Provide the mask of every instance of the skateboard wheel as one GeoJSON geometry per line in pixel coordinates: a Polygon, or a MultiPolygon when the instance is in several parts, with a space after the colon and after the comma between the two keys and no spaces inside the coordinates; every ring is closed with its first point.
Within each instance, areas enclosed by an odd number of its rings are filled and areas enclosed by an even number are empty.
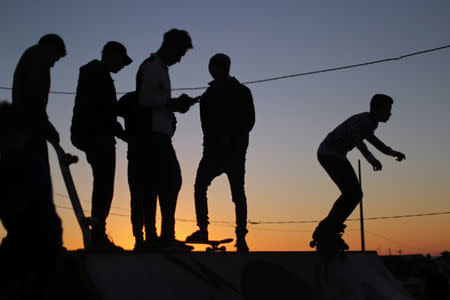
{"type": "Polygon", "coordinates": [[[316,242],[315,241],[311,241],[309,244],[311,248],[314,248],[316,246],[316,242]]]}
{"type": "Polygon", "coordinates": [[[223,246],[221,247],[220,248],[221,253],[222,252],[226,252],[226,248],[227,247],[223,246]]]}
{"type": "Polygon", "coordinates": [[[207,247],[206,250],[206,252],[211,252],[214,250],[210,247],[207,247]]]}

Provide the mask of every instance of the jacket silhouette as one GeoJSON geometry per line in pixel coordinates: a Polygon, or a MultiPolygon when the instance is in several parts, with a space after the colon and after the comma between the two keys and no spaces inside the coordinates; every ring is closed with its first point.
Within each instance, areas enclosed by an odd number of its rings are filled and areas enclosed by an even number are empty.
{"type": "Polygon", "coordinates": [[[109,72],[101,61],[97,60],[93,60],[80,68],[80,72],[79,76],[71,129],[71,140],[74,146],[85,151],[88,147],[100,142],[107,144],[115,144],[115,136],[119,131],[120,125],[117,121],[117,102],[115,86],[109,72]]]}
{"type": "Polygon", "coordinates": [[[210,82],[210,86],[204,94],[200,103],[200,110],[201,124],[203,132],[203,145],[205,151],[209,151],[228,153],[233,150],[241,149],[246,150],[249,140],[249,133],[253,127],[255,122],[255,114],[251,92],[249,88],[239,83],[237,79],[233,77],[229,77],[229,79],[222,83],[214,81],[210,82]],[[223,136],[229,137],[230,141],[223,142],[223,136]]]}

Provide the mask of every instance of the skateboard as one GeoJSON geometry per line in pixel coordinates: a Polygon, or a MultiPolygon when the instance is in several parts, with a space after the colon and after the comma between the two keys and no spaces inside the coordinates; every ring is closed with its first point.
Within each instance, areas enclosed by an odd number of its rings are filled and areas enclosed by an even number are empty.
{"type": "Polygon", "coordinates": [[[226,252],[226,247],[224,246],[219,247],[219,245],[229,243],[233,241],[232,237],[227,239],[218,240],[198,241],[185,241],[186,244],[205,244],[211,246],[206,248],[206,252],[226,252]]]}
{"type": "Polygon", "coordinates": [[[78,196],[69,167],[72,164],[78,162],[78,157],[65,152],[59,144],[51,143],[54,148],[57,155],[61,171],[68,194],[78,222],[82,231],[84,247],[86,249],[90,248],[91,244],[91,231],[90,226],[91,222],[90,218],[86,217],[85,215],[78,196]]]}

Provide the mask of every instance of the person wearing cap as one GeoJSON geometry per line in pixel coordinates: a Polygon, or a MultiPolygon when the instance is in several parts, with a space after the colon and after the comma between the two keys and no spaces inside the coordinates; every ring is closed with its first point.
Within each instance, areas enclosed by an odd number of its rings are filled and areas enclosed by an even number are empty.
{"type": "Polygon", "coordinates": [[[247,203],[244,186],[245,180],[245,169],[246,153],[249,142],[249,134],[255,124],[255,114],[253,100],[250,89],[243,85],[235,78],[229,75],[231,62],[230,58],[224,54],[220,53],[213,56],[209,62],[209,71],[214,80],[209,83],[209,87],[201,98],[200,105],[200,114],[203,133],[203,155],[198,167],[194,189],[194,193],[198,230],[188,237],[186,241],[208,241],[208,223],[207,190],[213,179],[224,173],[227,175],[230,184],[232,199],[235,205],[236,219],[236,247],[238,252],[249,252],[245,238],[247,231],[247,203]]]}
{"type": "Polygon", "coordinates": [[[120,43],[115,41],[109,41],[103,47],[101,60],[93,60],[80,68],[78,83],[75,100],[71,129],[71,141],[74,146],[85,152],[87,160],[91,166],[94,180],[93,185],[91,218],[92,216],[92,248],[100,250],[121,250],[121,248],[115,245],[110,241],[105,232],[106,221],[110,208],[113,196],[116,158],[115,147],[116,142],[115,137],[123,138],[123,128],[117,120],[117,102],[115,86],[110,73],[117,73],[133,61],[127,54],[126,48],[120,43]]]}
{"type": "MultiPolygon", "coordinates": [[[[179,62],[188,50],[192,48],[192,41],[187,31],[176,29],[172,29],[164,34],[163,41],[160,48],[141,64],[137,74],[136,89],[138,100],[138,120],[136,134],[136,144],[131,152],[129,147],[128,156],[133,172],[128,174],[134,177],[128,180],[132,180],[132,203],[143,203],[146,231],[145,242],[148,246],[152,244],[162,248],[173,248],[183,250],[188,250],[193,248],[175,239],[175,212],[178,194],[182,183],[180,166],[172,142],[176,123],[175,112],[186,113],[195,100],[184,94],[176,98],[172,98],[169,71],[169,67],[179,62]],[[160,205],[162,218],[160,238],[157,238],[155,224],[156,202],[158,196],[160,205]]],[[[142,240],[142,229],[134,231],[137,247],[142,240]]]]}

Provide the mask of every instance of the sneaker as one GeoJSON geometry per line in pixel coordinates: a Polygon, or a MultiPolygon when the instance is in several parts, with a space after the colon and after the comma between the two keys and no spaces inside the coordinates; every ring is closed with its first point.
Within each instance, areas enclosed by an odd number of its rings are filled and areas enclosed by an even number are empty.
{"type": "Polygon", "coordinates": [[[242,253],[248,253],[249,251],[248,245],[247,244],[244,238],[238,238],[235,245],[236,249],[237,252],[242,253]]]}
{"type": "Polygon", "coordinates": [[[92,240],[93,249],[90,250],[98,251],[117,252],[123,252],[124,250],[123,248],[114,244],[106,234],[103,235],[96,238],[92,240]]]}
{"type": "Polygon", "coordinates": [[[203,242],[208,241],[208,231],[201,230],[197,230],[186,238],[186,241],[189,242],[203,242]]]}

